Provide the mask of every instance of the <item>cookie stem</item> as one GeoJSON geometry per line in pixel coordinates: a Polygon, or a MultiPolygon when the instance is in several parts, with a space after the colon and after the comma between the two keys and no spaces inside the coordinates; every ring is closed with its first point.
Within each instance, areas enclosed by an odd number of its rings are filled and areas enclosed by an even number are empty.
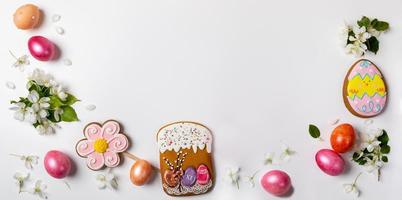
{"type": "MultiPolygon", "coordinates": [[[[135,161],[137,160],[141,160],[141,158],[137,157],[138,156],[132,154],[128,152],[122,152],[122,155],[131,159],[135,161]]],[[[160,171],[160,169],[154,166],[152,166],[155,170],[160,171]]]]}

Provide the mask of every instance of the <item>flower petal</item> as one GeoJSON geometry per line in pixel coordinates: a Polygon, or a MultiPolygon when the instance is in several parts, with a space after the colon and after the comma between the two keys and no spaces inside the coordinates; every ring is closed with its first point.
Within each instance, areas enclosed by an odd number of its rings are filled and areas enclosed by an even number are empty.
{"type": "Polygon", "coordinates": [[[108,151],[115,152],[121,152],[126,151],[129,145],[128,140],[126,136],[122,134],[116,134],[112,139],[108,141],[108,145],[109,145],[108,151]]]}
{"type": "Polygon", "coordinates": [[[103,155],[96,152],[92,152],[94,153],[89,154],[87,158],[87,165],[90,169],[94,170],[98,170],[102,168],[104,166],[105,162],[103,155]]]}
{"type": "Polygon", "coordinates": [[[94,152],[94,144],[93,146],[94,142],[92,141],[86,140],[82,140],[78,142],[76,146],[76,150],[79,155],[83,157],[87,156],[93,152],[94,152]]]}
{"type": "Polygon", "coordinates": [[[92,123],[87,126],[86,126],[84,130],[84,134],[87,139],[91,141],[93,141],[97,139],[102,137],[102,129],[100,125],[96,123],[92,123]]]}
{"type": "Polygon", "coordinates": [[[118,153],[112,152],[108,152],[110,151],[103,153],[104,157],[105,165],[112,168],[118,166],[120,162],[120,157],[116,154],[118,153]]]}
{"type": "Polygon", "coordinates": [[[107,140],[114,138],[114,135],[118,134],[120,131],[120,124],[118,122],[114,121],[107,121],[102,127],[103,138],[107,140]]]}

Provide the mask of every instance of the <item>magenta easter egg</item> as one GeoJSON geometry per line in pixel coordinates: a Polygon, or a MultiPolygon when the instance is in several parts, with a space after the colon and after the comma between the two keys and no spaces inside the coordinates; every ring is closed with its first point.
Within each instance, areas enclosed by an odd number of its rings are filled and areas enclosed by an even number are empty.
{"type": "Polygon", "coordinates": [[[54,44],[51,41],[44,37],[40,36],[32,36],[28,41],[28,48],[32,56],[38,60],[42,61],[46,61],[50,60],[55,56],[56,52],[56,48],[54,44]]]}
{"type": "Polygon", "coordinates": [[[273,170],[268,172],[262,177],[260,182],[263,188],[268,192],[276,196],[280,196],[284,195],[288,193],[291,187],[291,180],[288,174],[287,173],[280,170],[273,170]]]}
{"type": "Polygon", "coordinates": [[[55,178],[60,179],[66,177],[70,173],[71,167],[71,162],[69,157],[65,154],[59,151],[53,150],[48,152],[45,156],[44,160],[44,164],[45,168],[49,175],[55,178]]]}
{"type": "Polygon", "coordinates": [[[325,173],[332,176],[336,176],[341,174],[344,170],[345,166],[345,163],[343,159],[339,154],[332,150],[328,149],[322,149],[316,153],[315,158],[317,164],[320,169],[325,173]]]}

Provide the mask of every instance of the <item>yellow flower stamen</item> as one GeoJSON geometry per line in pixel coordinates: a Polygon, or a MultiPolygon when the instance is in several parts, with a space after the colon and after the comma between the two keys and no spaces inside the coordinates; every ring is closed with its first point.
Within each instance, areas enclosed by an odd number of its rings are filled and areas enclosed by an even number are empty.
{"type": "Polygon", "coordinates": [[[108,149],[108,144],[106,140],[104,139],[97,139],[94,144],[94,150],[99,153],[103,153],[107,151],[106,150],[108,149]]]}

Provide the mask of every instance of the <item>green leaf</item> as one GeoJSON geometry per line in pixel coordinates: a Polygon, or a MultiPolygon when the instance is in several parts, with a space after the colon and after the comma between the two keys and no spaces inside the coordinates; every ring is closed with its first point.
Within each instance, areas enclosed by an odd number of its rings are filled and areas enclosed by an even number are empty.
{"type": "Polygon", "coordinates": [[[357,23],[360,27],[364,27],[363,26],[367,28],[370,26],[370,19],[368,17],[364,16],[360,19],[362,20],[357,21],[357,23]]]}
{"type": "Polygon", "coordinates": [[[386,146],[382,146],[380,151],[382,152],[380,153],[386,154],[390,153],[391,147],[388,145],[384,145],[386,146]]]}
{"type": "Polygon", "coordinates": [[[315,138],[319,138],[320,136],[320,130],[314,125],[310,124],[309,127],[309,132],[311,136],[311,137],[315,138]]]}
{"type": "Polygon", "coordinates": [[[363,165],[366,164],[367,160],[362,159],[362,161],[361,159],[358,163],[359,165],[363,165]]]}
{"type": "Polygon", "coordinates": [[[51,108],[58,108],[65,105],[57,96],[51,96],[49,97],[50,99],[49,103],[51,108]]]}
{"type": "Polygon", "coordinates": [[[77,99],[74,95],[70,94],[67,93],[68,97],[67,95],[66,101],[64,101],[66,105],[70,105],[70,106],[79,101],[81,101],[77,99]]]}
{"type": "Polygon", "coordinates": [[[359,157],[360,154],[358,152],[354,152],[353,154],[353,158],[352,156],[353,160],[355,160],[356,161],[359,157]]]}
{"type": "Polygon", "coordinates": [[[387,144],[389,140],[389,138],[387,133],[384,129],[383,131],[383,134],[382,135],[378,137],[378,140],[382,143],[380,144],[386,145],[387,145],[387,144]]]}
{"type": "Polygon", "coordinates": [[[372,27],[378,31],[385,31],[389,29],[389,23],[382,21],[379,21],[375,22],[373,25],[372,23],[372,27]]]}
{"type": "Polygon", "coordinates": [[[61,116],[61,120],[65,122],[70,122],[79,121],[79,120],[75,111],[71,106],[64,106],[62,107],[63,111],[63,112],[61,116]]]}
{"type": "Polygon", "coordinates": [[[378,21],[378,19],[376,18],[371,21],[371,26],[373,27],[378,21]]]}
{"type": "Polygon", "coordinates": [[[388,157],[386,156],[382,156],[381,160],[384,162],[388,162],[388,157]]]}
{"type": "Polygon", "coordinates": [[[379,48],[379,42],[376,37],[373,36],[369,38],[365,43],[367,46],[368,50],[376,54],[378,52],[379,48]]]}

